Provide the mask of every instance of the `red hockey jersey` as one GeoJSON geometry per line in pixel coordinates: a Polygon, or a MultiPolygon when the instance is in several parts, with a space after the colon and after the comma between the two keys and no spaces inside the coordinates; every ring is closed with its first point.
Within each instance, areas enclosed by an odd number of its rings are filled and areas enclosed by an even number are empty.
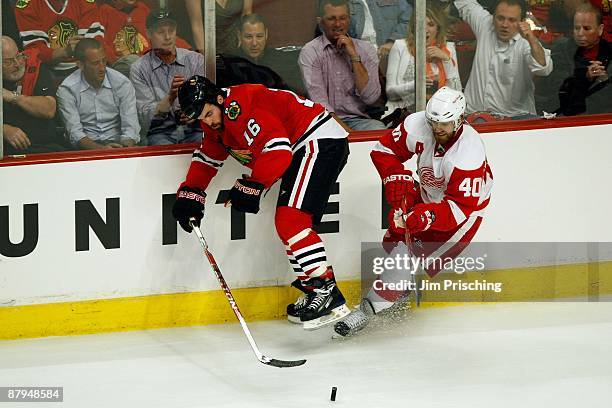
{"type": "Polygon", "coordinates": [[[371,153],[371,157],[382,179],[404,171],[404,162],[417,154],[417,173],[420,179],[421,200],[435,211],[436,218],[430,230],[448,231],[454,229],[472,215],[479,215],[489,202],[492,185],[492,173],[487,161],[484,145],[478,133],[467,122],[458,130],[459,134],[443,146],[436,143],[431,127],[427,124],[424,111],[409,115],[396,129],[385,134],[377,144],[371,153]]]}
{"type": "MultiPolygon", "coordinates": [[[[319,121],[323,121],[330,114],[319,104],[299,97],[292,92],[267,88],[261,85],[245,84],[228,88],[228,95],[225,99],[223,107],[224,128],[218,132],[203,124],[204,136],[201,147],[194,152],[192,161],[186,180],[182,185],[200,188],[204,191],[225,160],[230,155],[246,166],[252,169],[251,180],[264,184],[268,188],[283,175],[292,160],[293,152],[300,148],[308,139],[325,137],[314,132],[319,121]]],[[[341,137],[338,135],[329,135],[326,137],[341,137]]]]}
{"type": "Polygon", "coordinates": [[[600,10],[602,17],[602,23],[604,24],[604,28],[602,36],[607,42],[612,42],[612,15],[611,0],[588,0],[596,9],[600,10]]]}
{"type": "MultiPolygon", "coordinates": [[[[108,61],[112,64],[119,58],[129,54],[142,55],[150,49],[150,42],[147,36],[146,27],[146,19],[151,9],[143,2],[137,1],[132,9],[128,11],[125,9],[121,10],[114,7],[109,4],[104,4],[100,6],[100,10],[101,22],[105,30],[105,48],[108,61]]],[[[191,47],[184,39],[177,38],[177,47],[190,49],[191,47]]]]}
{"type": "MultiPolygon", "coordinates": [[[[97,6],[94,0],[66,0],[61,10],[57,11],[45,0],[18,0],[15,7],[15,15],[25,49],[33,47],[38,49],[41,60],[46,63],[50,62],[54,50],[66,46],[69,38],[77,34],[91,38],[104,36],[104,27],[101,25],[97,6]]],[[[59,70],[71,69],[75,66],[75,62],[63,62],[53,67],[59,70]]]]}

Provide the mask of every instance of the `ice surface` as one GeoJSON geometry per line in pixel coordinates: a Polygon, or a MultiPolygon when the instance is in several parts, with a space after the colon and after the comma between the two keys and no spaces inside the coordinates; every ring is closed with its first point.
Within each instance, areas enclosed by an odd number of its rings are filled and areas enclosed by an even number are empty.
{"type": "MultiPolygon", "coordinates": [[[[609,406],[612,395],[612,303],[554,303],[550,302],[460,306],[445,308],[425,308],[414,311],[402,322],[379,324],[377,329],[348,340],[331,340],[330,328],[307,333],[298,326],[282,321],[251,323],[250,327],[261,350],[266,356],[282,359],[308,358],[305,367],[280,369],[263,365],[255,359],[238,324],[0,342],[0,386],[64,386],[64,403],[45,403],[45,407],[111,408],[264,407],[470,407],[582,407],[609,406]],[[329,401],[332,386],[338,387],[336,402],[329,401]]],[[[6,407],[41,407],[35,403],[13,404],[6,407]]]]}

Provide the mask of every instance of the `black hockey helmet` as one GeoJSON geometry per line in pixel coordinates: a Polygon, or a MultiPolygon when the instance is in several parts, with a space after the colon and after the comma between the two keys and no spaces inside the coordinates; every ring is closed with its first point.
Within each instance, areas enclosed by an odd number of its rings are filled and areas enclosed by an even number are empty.
{"type": "Polygon", "coordinates": [[[211,81],[203,76],[195,75],[190,78],[181,85],[178,91],[178,97],[181,110],[189,119],[197,119],[202,112],[206,103],[218,105],[217,96],[226,96],[225,92],[211,81]]]}

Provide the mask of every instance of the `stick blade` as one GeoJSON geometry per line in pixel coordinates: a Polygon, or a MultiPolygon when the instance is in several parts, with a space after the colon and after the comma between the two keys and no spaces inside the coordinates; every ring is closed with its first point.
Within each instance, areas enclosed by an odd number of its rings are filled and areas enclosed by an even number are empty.
{"type": "Polygon", "coordinates": [[[300,366],[305,364],[307,360],[306,359],[298,360],[294,360],[290,361],[286,360],[271,359],[265,358],[259,361],[263,362],[262,363],[276,367],[280,368],[295,367],[300,366]]]}

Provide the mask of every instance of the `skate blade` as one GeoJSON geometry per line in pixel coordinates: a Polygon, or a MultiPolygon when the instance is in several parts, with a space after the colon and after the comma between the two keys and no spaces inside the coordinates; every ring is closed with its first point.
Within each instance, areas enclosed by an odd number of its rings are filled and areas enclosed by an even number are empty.
{"type": "Polygon", "coordinates": [[[345,304],[336,308],[332,310],[330,314],[323,316],[319,318],[308,321],[302,322],[304,330],[316,330],[334,323],[344,318],[350,313],[350,309],[345,304]]]}
{"type": "Polygon", "coordinates": [[[331,339],[338,342],[347,341],[359,337],[367,336],[373,332],[387,332],[401,330],[402,324],[403,324],[413,319],[410,314],[411,308],[409,304],[407,305],[402,305],[398,308],[393,307],[371,317],[366,326],[359,330],[350,332],[345,337],[333,330],[332,331],[331,339]]]}
{"type": "Polygon", "coordinates": [[[291,316],[287,315],[287,320],[292,323],[295,324],[302,324],[302,321],[301,321],[299,316],[291,316]]]}

